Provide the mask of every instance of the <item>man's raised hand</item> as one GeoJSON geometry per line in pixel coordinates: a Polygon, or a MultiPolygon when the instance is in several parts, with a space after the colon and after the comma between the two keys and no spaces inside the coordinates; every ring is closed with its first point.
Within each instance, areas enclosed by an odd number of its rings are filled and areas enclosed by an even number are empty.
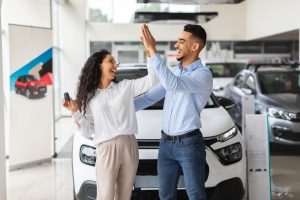
{"type": "Polygon", "coordinates": [[[148,55],[146,55],[150,57],[157,52],[156,48],[156,44],[155,40],[150,31],[147,25],[145,24],[143,24],[141,28],[141,35],[142,33],[141,38],[142,42],[145,48],[146,54],[150,54],[148,55]]]}

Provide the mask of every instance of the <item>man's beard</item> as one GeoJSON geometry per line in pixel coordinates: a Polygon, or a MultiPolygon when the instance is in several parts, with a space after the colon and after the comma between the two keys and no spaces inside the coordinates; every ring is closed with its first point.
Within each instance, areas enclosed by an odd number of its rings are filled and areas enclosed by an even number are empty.
{"type": "Polygon", "coordinates": [[[176,57],[177,61],[182,61],[183,57],[183,56],[177,58],[176,57]]]}

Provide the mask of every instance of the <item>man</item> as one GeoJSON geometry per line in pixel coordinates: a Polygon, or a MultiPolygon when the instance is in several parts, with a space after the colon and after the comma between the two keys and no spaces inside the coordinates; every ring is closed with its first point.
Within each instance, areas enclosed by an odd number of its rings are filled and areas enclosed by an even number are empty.
{"type": "Polygon", "coordinates": [[[136,111],[142,109],[151,105],[165,97],[163,113],[163,122],[162,139],[160,143],[158,159],[159,193],[160,200],[176,200],[177,186],[181,169],[183,172],[186,191],[190,200],[206,200],[205,187],[205,167],[206,159],[205,148],[202,135],[199,129],[201,129],[200,114],[207,102],[212,91],[213,79],[209,69],[203,66],[199,58],[199,54],[206,43],[206,31],[199,25],[191,25],[187,24],[174,47],[177,48],[176,59],[181,62],[172,70],[165,67],[163,61],[157,53],[155,41],[146,24],[142,26],[142,41],[145,47],[145,51],[149,57],[148,64],[154,68],[161,83],[145,94],[139,97],[135,101],[136,111]]]}

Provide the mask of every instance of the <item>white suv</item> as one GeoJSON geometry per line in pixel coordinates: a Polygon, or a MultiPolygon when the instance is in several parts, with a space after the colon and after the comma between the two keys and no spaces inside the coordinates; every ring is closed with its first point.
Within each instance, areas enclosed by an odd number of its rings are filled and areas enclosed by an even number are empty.
{"type": "MultiPolygon", "coordinates": [[[[245,192],[246,172],[246,157],[245,144],[241,134],[234,124],[224,107],[231,106],[232,102],[227,99],[221,99],[223,108],[213,95],[212,95],[201,115],[201,122],[203,126],[201,129],[205,141],[206,149],[206,181],[205,183],[208,200],[242,200],[245,192]]],[[[158,188],[157,166],[156,168],[159,143],[161,136],[161,124],[163,101],[161,101],[144,110],[137,112],[137,116],[139,132],[136,136],[139,144],[139,165],[135,182],[132,199],[139,199],[140,195],[144,199],[154,200],[158,198],[157,192],[158,188]]],[[[85,138],[79,133],[75,133],[73,143],[73,161],[72,159],[74,186],[74,195],[77,200],[85,200],[96,199],[96,184],[95,165],[96,157],[95,148],[91,138],[85,138]]],[[[145,67],[137,66],[139,67],[119,68],[117,76],[118,80],[137,78],[147,75],[147,71],[145,67]]],[[[178,200],[188,199],[185,193],[183,177],[181,175],[178,185],[178,200]]]]}

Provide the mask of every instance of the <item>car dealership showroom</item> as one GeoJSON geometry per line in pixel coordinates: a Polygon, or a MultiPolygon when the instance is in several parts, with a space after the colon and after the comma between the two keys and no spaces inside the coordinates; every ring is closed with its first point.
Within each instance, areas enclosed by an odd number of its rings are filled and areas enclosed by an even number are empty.
{"type": "Polygon", "coordinates": [[[1,0],[0,25],[1,29],[0,52],[0,200],[176,200],[300,200],[300,55],[299,51],[300,23],[300,0],[1,0]],[[107,159],[113,163],[112,170],[105,167],[107,159]],[[185,164],[190,164],[202,160],[193,168],[188,168],[185,164]],[[194,148],[198,150],[188,155],[187,151],[194,148]],[[173,163],[166,166],[167,160],[173,163]]]}

